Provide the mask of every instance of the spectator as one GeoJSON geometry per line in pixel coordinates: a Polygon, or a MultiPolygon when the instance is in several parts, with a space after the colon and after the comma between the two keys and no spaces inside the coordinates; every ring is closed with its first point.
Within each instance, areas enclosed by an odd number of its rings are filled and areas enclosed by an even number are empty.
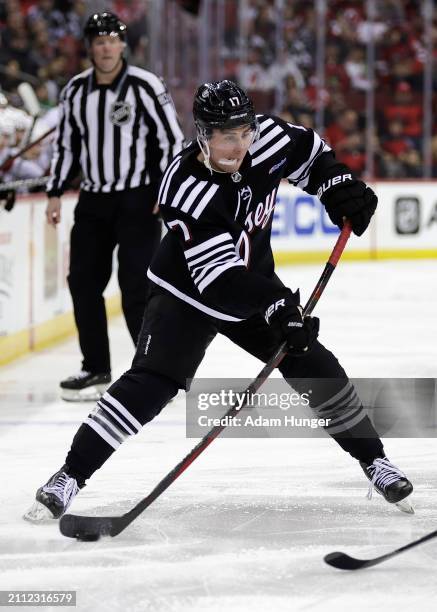
{"type": "Polygon", "coordinates": [[[418,145],[422,131],[422,105],[415,100],[412,91],[411,85],[405,81],[401,81],[396,86],[394,98],[394,102],[388,105],[384,108],[382,113],[384,119],[387,124],[395,119],[399,120],[403,123],[405,135],[415,139],[418,145]]]}
{"type": "Polygon", "coordinates": [[[367,76],[368,71],[365,54],[365,49],[361,46],[354,46],[348,53],[345,63],[345,71],[350,80],[352,86],[356,89],[367,91],[372,87],[372,83],[367,76]]]}

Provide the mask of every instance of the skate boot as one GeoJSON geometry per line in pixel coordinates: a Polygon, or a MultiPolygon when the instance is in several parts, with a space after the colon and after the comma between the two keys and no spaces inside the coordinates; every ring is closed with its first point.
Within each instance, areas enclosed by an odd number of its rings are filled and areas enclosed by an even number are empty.
{"type": "Polygon", "coordinates": [[[68,466],[65,465],[49,479],[47,483],[38,489],[36,495],[36,500],[33,505],[23,517],[26,520],[33,522],[40,522],[49,519],[56,519],[62,516],[68,508],[80,489],[85,486],[84,481],[78,481],[73,477],[68,474],[68,466]]]}
{"type": "Polygon", "coordinates": [[[387,457],[379,457],[374,460],[372,464],[360,463],[363,470],[370,482],[368,493],[367,495],[368,499],[372,498],[373,487],[378,493],[382,495],[387,502],[395,504],[401,511],[414,515],[414,510],[408,498],[413,490],[413,486],[404,473],[389,461],[387,457]]]}
{"type": "Polygon", "coordinates": [[[108,373],[93,373],[83,370],[76,374],[60,382],[61,392],[61,397],[66,401],[98,401],[107,388],[111,381],[111,375],[108,373]]]}

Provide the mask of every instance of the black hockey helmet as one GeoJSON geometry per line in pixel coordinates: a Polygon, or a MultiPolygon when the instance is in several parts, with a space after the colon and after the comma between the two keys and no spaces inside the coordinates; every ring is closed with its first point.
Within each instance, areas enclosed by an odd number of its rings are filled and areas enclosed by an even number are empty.
{"type": "Polygon", "coordinates": [[[101,36],[115,34],[119,36],[120,40],[125,41],[127,29],[127,27],[114,13],[107,12],[106,12],[92,14],[88,19],[84,28],[84,35],[89,43],[97,36],[101,36]]]}
{"type": "Polygon", "coordinates": [[[256,130],[258,124],[252,102],[244,90],[230,80],[222,80],[201,85],[194,96],[193,111],[194,121],[199,133],[205,137],[209,137],[214,129],[230,129],[249,124],[256,130]]]}

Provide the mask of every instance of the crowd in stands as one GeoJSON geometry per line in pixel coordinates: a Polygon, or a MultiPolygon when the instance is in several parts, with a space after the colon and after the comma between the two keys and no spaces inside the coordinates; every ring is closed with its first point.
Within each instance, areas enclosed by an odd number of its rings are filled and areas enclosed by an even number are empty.
{"type": "MultiPolygon", "coordinates": [[[[315,3],[299,0],[283,3],[283,13],[279,16],[274,0],[248,0],[244,17],[246,33],[246,64],[232,67],[242,84],[265,111],[274,107],[289,121],[315,128],[316,104],[323,104],[324,127],[323,136],[336,150],[340,159],[351,166],[359,176],[366,170],[366,94],[373,85],[375,93],[375,132],[373,137],[375,176],[390,178],[423,177],[422,139],[423,121],[423,84],[426,53],[423,7],[425,3],[415,0],[380,0],[374,3],[376,13],[371,23],[366,14],[366,2],[335,0],[327,1],[325,59],[325,82],[323,90],[316,98],[316,53],[318,23],[315,3]],[[365,51],[370,36],[375,44],[375,71],[372,84],[365,51]],[[281,108],[277,104],[278,89],[281,93],[281,108]],[[278,33],[281,43],[278,50],[278,33]]],[[[433,87],[433,166],[432,175],[437,178],[437,43],[437,4],[434,0],[434,17],[432,27],[434,62],[433,87]]]]}
{"type": "MultiPolygon", "coordinates": [[[[416,0],[381,0],[375,3],[376,13],[371,23],[366,16],[366,2],[350,0],[328,0],[325,18],[325,84],[320,93],[316,77],[318,18],[315,2],[306,0],[285,1],[279,14],[275,0],[225,0],[222,5],[226,11],[223,56],[225,60],[225,76],[239,81],[250,93],[261,112],[276,112],[288,121],[319,129],[324,137],[337,151],[337,156],[359,175],[364,175],[366,168],[366,95],[372,86],[375,93],[374,173],[377,178],[414,178],[423,176],[423,88],[425,53],[423,2],[416,0]],[[366,46],[370,36],[375,42],[375,77],[373,83],[368,70],[366,46]],[[322,104],[324,126],[316,125],[316,116],[322,104]]],[[[140,0],[87,1],[79,0],[0,0],[0,88],[12,103],[21,104],[16,93],[16,86],[25,79],[33,84],[42,108],[56,106],[60,91],[66,81],[89,64],[82,36],[84,21],[92,11],[113,10],[128,26],[128,40],[131,63],[147,68],[148,27],[147,2],[140,0]]],[[[437,0],[434,0],[434,17],[432,31],[434,59],[433,109],[437,108],[437,0]]],[[[437,114],[433,112],[433,176],[437,178],[437,114]]]]}

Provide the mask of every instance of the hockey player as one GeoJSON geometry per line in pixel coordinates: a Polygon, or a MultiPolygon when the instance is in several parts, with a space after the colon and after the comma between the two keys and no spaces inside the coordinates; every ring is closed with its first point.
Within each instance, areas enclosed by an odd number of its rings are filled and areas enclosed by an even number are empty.
{"type": "Polygon", "coordinates": [[[60,517],[87,480],[129,436],[138,433],[143,425],[155,417],[178,391],[187,387],[187,380],[193,377],[208,345],[217,333],[222,333],[243,349],[266,362],[282,341],[286,340],[289,352],[278,368],[300,393],[308,392],[311,378],[330,379],[314,387],[310,406],[316,414],[330,419],[327,431],[340,447],[359,462],[371,484],[388,502],[403,505],[407,512],[411,507],[406,500],[413,488],[409,480],[386,456],[381,442],[344,370],[334,355],[318,341],[319,319],[311,317],[302,318],[299,293],[286,288],[275,274],[270,237],[276,194],[280,181],[285,178],[309,193],[319,196],[333,222],[341,228],[345,217],[350,219],[354,233],[359,236],[366,230],[377,204],[376,194],[337,160],[329,147],[313,130],[289,124],[274,116],[255,114],[252,103],[244,91],[232,82],[226,80],[202,85],[195,95],[194,110],[197,138],[175,158],[165,172],[159,191],[159,204],[168,232],[160,246],[148,272],[152,285],[135,357],[129,371],[110,387],[76,433],[64,465],[37,491],[36,502],[26,518],[60,517]]]}

